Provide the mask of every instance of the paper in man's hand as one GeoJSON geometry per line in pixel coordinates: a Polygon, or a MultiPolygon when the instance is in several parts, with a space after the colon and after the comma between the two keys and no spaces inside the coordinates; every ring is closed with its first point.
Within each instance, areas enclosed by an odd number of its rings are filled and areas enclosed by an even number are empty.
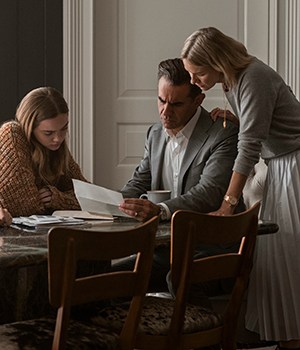
{"type": "Polygon", "coordinates": [[[80,205],[82,210],[94,213],[103,214],[109,214],[115,216],[123,216],[127,217],[129,216],[118,209],[119,204],[123,201],[123,197],[121,193],[93,184],[74,179],[73,178],[73,183],[75,194],[80,205]]]}

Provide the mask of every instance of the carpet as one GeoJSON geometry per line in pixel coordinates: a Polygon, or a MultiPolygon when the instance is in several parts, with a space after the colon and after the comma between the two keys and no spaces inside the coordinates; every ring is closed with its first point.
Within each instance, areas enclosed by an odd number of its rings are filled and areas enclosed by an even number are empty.
{"type": "Polygon", "coordinates": [[[274,350],[277,348],[277,344],[278,343],[274,342],[261,341],[256,343],[251,343],[247,344],[239,343],[237,345],[237,350],[245,350],[249,349],[256,350],[274,350]]]}

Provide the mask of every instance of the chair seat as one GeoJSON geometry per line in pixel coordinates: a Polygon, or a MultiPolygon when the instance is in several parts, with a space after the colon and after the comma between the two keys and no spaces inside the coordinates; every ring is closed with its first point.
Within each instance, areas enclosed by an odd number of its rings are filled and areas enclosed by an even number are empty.
{"type": "MultiPolygon", "coordinates": [[[[139,331],[148,335],[167,335],[174,307],[174,299],[151,297],[146,297],[139,326],[139,331]]],[[[216,313],[213,311],[200,306],[190,305],[188,303],[186,310],[183,333],[192,333],[200,331],[207,330],[221,326],[223,323],[221,315],[216,313]]],[[[122,304],[111,307],[107,307],[97,312],[97,316],[92,317],[91,320],[95,325],[105,326],[109,327],[113,330],[118,331],[121,329],[127,314],[127,304],[122,304]]]]}
{"type": "MultiPolygon", "coordinates": [[[[36,349],[51,350],[55,325],[55,319],[44,318],[33,320],[25,321],[2,325],[0,327],[0,349],[15,350],[15,349],[30,350],[36,349]]],[[[67,343],[66,349],[79,350],[91,349],[104,350],[115,350],[120,349],[119,342],[119,335],[105,328],[83,322],[71,320],[69,325],[67,343]]]]}

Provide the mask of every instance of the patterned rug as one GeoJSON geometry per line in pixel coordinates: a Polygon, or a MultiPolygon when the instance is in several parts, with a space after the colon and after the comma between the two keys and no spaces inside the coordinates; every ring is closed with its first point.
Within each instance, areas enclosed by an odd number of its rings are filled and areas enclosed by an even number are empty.
{"type": "Polygon", "coordinates": [[[244,344],[240,343],[237,344],[237,349],[240,350],[252,349],[253,350],[275,350],[277,346],[277,344],[278,343],[274,342],[261,341],[257,343],[244,344]]]}

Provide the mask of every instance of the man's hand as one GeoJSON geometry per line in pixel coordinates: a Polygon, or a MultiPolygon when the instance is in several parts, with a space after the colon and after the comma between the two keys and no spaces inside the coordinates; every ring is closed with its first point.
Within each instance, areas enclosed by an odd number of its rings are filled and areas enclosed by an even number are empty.
{"type": "Polygon", "coordinates": [[[119,205],[119,209],[125,213],[135,218],[140,221],[146,221],[153,217],[154,216],[159,214],[160,212],[160,207],[157,205],[146,199],[128,198],[127,198],[119,205]]]}
{"type": "Polygon", "coordinates": [[[48,187],[43,187],[43,188],[39,190],[39,198],[44,205],[45,207],[49,207],[52,199],[52,194],[48,187]]]}
{"type": "Polygon", "coordinates": [[[12,217],[10,213],[9,213],[7,209],[0,208],[0,225],[5,226],[9,226],[12,222],[12,217]]]}

